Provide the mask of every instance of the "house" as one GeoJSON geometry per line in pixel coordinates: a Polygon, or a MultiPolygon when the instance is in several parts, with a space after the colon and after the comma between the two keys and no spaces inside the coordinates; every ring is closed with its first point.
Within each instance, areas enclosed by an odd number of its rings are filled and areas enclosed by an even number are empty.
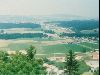
{"type": "Polygon", "coordinates": [[[91,71],[94,72],[99,66],[99,51],[96,51],[91,53],[91,58],[92,56],[91,60],[86,61],[86,64],[91,67],[91,71]]]}
{"type": "Polygon", "coordinates": [[[95,51],[97,52],[92,52],[92,59],[95,60],[99,60],[99,51],[95,51]]]}
{"type": "Polygon", "coordinates": [[[82,59],[83,56],[79,55],[81,56],[77,55],[75,59],[78,60],[82,59]]]}
{"type": "Polygon", "coordinates": [[[86,61],[86,64],[91,67],[91,71],[94,72],[96,69],[97,71],[97,69],[99,66],[99,61],[95,60],[88,60],[90,61],[86,61]]]}

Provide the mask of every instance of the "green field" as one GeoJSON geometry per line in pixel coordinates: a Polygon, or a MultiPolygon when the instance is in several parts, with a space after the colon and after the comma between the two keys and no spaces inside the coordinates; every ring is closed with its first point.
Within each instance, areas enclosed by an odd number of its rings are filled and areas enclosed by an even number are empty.
{"type": "Polygon", "coordinates": [[[44,52],[48,54],[51,53],[66,53],[70,50],[72,50],[76,52],[83,52],[83,50],[91,51],[90,50],[90,49],[80,46],[76,44],[56,44],[58,45],[45,46],[43,48],[44,52]]]}
{"type": "Polygon", "coordinates": [[[8,47],[9,48],[12,50],[21,50],[29,48],[29,46],[32,44],[26,43],[15,43],[17,44],[13,43],[11,44],[9,44],[8,47]]]}
{"type": "MultiPolygon", "coordinates": [[[[64,55],[66,53],[70,50],[73,50],[75,52],[83,52],[90,51],[96,49],[100,48],[99,47],[99,44],[97,43],[91,43],[85,42],[78,44],[62,44],[48,45],[41,43],[44,41],[48,43],[50,42],[47,42],[51,40],[49,39],[43,39],[42,37],[41,41],[39,38],[35,39],[31,40],[33,39],[29,40],[31,39],[24,39],[24,42],[22,38],[22,40],[15,39],[17,40],[12,40],[15,42],[10,42],[6,47],[2,47],[4,48],[3,51],[4,49],[8,50],[6,49],[18,51],[21,50],[25,50],[29,48],[31,44],[32,45],[36,47],[37,54],[40,54],[49,55],[47,54],[52,55],[54,53],[63,53],[58,55],[59,56],[60,55],[64,55]]],[[[50,39],[53,41],[54,40],[58,40],[56,39],[50,39]]]]}
{"type": "Polygon", "coordinates": [[[93,43],[83,42],[85,43],[81,43],[81,45],[84,45],[91,48],[95,49],[99,49],[99,44],[97,43],[98,44],[93,43]]]}
{"type": "Polygon", "coordinates": [[[38,43],[11,43],[13,44],[9,44],[8,47],[9,48],[12,50],[21,50],[26,49],[31,45],[35,46],[37,50],[37,53],[40,54],[46,54],[59,53],[65,53],[69,51],[70,50],[72,50],[76,52],[83,52],[84,50],[89,51],[91,50],[88,48],[86,48],[76,44],[60,44],[54,45],[44,46],[38,43]]]}

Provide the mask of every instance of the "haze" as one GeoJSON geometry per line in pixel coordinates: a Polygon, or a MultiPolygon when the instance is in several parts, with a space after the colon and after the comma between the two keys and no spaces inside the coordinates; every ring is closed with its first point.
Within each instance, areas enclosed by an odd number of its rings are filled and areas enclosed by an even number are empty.
{"type": "Polygon", "coordinates": [[[75,15],[86,17],[94,18],[98,18],[99,14],[99,0],[0,0],[0,15],[49,15],[56,14],[75,15]]]}

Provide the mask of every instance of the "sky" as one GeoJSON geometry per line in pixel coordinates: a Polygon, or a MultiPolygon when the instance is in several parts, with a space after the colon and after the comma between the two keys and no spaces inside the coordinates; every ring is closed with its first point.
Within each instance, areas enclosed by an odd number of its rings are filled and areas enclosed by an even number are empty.
{"type": "Polygon", "coordinates": [[[46,15],[59,14],[70,15],[74,15],[93,18],[99,17],[99,0],[0,0],[0,15],[46,15]]]}

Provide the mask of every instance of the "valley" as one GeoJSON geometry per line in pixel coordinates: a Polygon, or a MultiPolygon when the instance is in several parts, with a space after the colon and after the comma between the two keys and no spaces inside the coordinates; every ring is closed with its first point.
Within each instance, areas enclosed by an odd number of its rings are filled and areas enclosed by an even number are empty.
{"type": "Polygon", "coordinates": [[[18,20],[21,22],[15,21],[11,22],[12,20],[8,22],[4,22],[4,21],[0,23],[0,51],[6,52],[6,53],[10,55],[8,56],[17,55],[17,53],[20,53],[25,55],[27,54],[27,50],[31,47],[29,46],[34,46],[36,50],[36,53],[35,58],[38,59],[42,59],[44,63],[43,64],[44,67],[46,67],[46,71],[52,73],[52,72],[56,74],[57,72],[58,74],[59,75],[63,75],[64,71],[66,53],[67,55],[70,50],[72,50],[76,54],[75,58],[80,64],[79,69],[79,73],[82,75],[93,74],[92,71],[95,70],[100,66],[98,66],[99,46],[99,36],[98,21],[94,20],[81,20],[59,21],[51,20],[53,21],[45,20],[38,20],[36,17],[35,19],[28,21],[29,22],[25,21],[18,20]],[[94,63],[95,61],[96,63],[96,64],[94,63]],[[84,66],[84,70],[83,68],[84,66]],[[93,70],[92,69],[93,67],[93,70]]]}

